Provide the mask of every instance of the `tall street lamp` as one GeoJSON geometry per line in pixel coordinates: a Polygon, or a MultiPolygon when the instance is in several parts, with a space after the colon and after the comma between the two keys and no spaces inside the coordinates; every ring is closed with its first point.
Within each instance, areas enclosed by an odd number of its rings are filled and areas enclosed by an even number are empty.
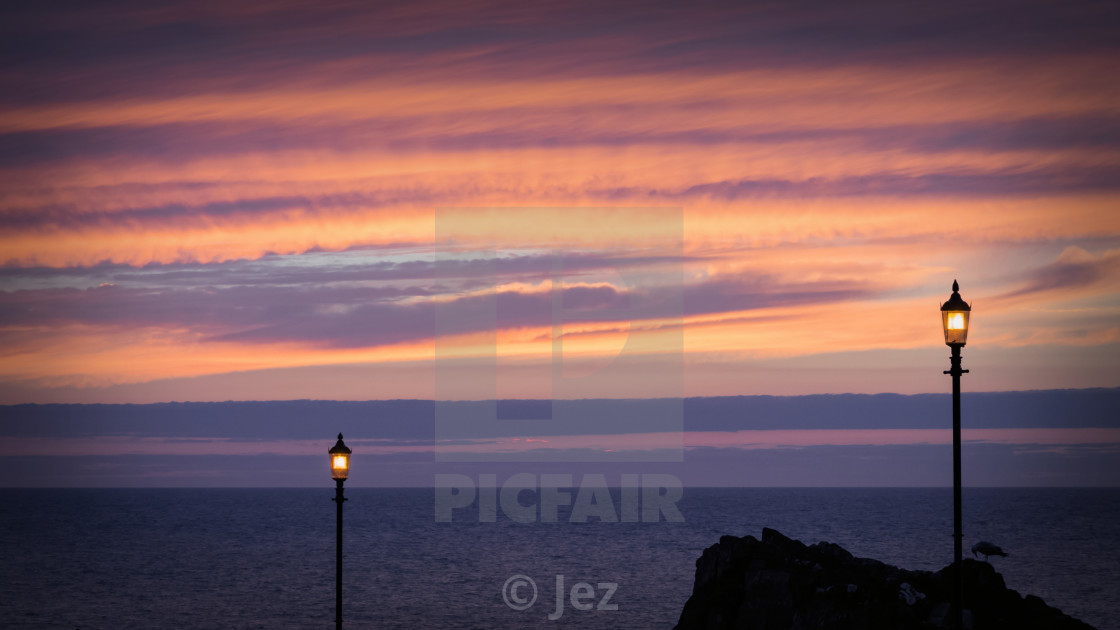
{"type": "Polygon", "coordinates": [[[961,423],[960,402],[960,376],[969,371],[961,369],[961,350],[966,342],[971,306],[960,297],[958,282],[954,280],[951,297],[940,307],[945,341],[951,349],[951,369],[943,373],[952,375],[953,399],[953,435],[954,517],[955,615],[958,628],[963,628],[962,538],[961,423]]]}
{"type": "Polygon", "coordinates": [[[343,502],[347,500],[343,495],[343,485],[348,476],[350,456],[352,452],[343,441],[343,435],[339,433],[337,443],[329,449],[332,477],[336,483],[336,495],[333,500],[336,504],[336,614],[335,618],[336,630],[342,630],[342,536],[343,502]]]}

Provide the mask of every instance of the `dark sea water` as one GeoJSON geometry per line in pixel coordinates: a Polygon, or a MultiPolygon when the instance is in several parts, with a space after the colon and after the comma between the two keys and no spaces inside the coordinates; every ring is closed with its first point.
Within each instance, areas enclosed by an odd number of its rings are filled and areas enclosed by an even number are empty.
{"type": "MultiPolygon", "coordinates": [[[[680,507],[685,523],[568,523],[562,508],[560,522],[523,524],[504,519],[482,524],[470,510],[456,512],[454,523],[436,523],[431,489],[348,489],[345,518],[344,620],[346,628],[672,628],[691,590],[696,557],[724,534],[759,536],[765,525],[808,543],[833,540],[855,554],[913,569],[937,570],[952,561],[950,489],[686,489],[680,507]],[[527,610],[513,611],[503,600],[502,587],[515,573],[531,577],[539,587],[539,600],[527,610]],[[591,583],[594,604],[614,582],[616,610],[575,610],[567,598],[573,584],[591,583]],[[565,614],[554,622],[556,575],[564,575],[565,614]]],[[[332,628],[334,615],[334,488],[312,489],[96,489],[0,490],[0,627],[80,629],[168,628],[332,628]]],[[[1100,628],[1120,628],[1120,489],[965,489],[965,549],[981,538],[999,544],[1012,555],[992,560],[1012,589],[1041,596],[1047,603],[1100,628]]]]}

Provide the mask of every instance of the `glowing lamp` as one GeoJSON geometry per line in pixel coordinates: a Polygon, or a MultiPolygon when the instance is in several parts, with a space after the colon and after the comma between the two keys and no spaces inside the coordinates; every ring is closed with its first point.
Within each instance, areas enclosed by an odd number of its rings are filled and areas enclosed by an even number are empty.
{"type": "Polygon", "coordinates": [[[331,465],[332,478],[338,480],[344,480],[348,478],[349,461],[352,450],[344,444],[342,435],[340,432],[337,443],[329,450],[331,465]]]}
{"type": "Polygon", "coordinates": [[[966,343],[971,306],[960,297],[958,284],[955,279],[952,287],[953,291],[948,301],[941,305],[941,312],[946,345],[952,346],[963,347],[966,343]]]}
{"type": "Polygon", "coordinates": [[[966,342],[971,306],[960,297],[958,282],[954,280],[950,299],[940,307],[946,344],[951,348],[951,369],[943,372],[952,376],[953,444],[953,452],[954,552],[954,602],[950,610],[955,618],[955,627],[964,629],[963,606],[963,570],[962,555],[963,543],[961,444],[961,376],[970,371],[962,369],[962,349],[966,342]]]}

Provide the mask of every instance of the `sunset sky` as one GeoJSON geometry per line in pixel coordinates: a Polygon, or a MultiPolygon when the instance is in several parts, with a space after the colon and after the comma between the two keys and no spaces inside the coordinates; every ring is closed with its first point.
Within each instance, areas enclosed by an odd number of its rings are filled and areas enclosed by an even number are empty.
{"type": "Polygon", "coordinates": [[[937,311],[955,278],[975,312],[964,359],[970,392],[1120,386],[1120,29],[1115,2],[844,2],[706,4],[565,2],[304,3],[243,2],[8,4],[0,17],[0,404],[325,399],[335,400],[635,397],[948,391],[948,357],[937,311]],[[498,365],[493,385],[475,387],[469,376],[498,365]]]}
{"type": "MultiPolygon", "coordinates": [[[[942,391],[944,354],[936,311],[955,277],[977,310],[967,353],[973,391],[1120,385],[1120,82],[1115,80],[1120,53],[1108,3],[953,3],[908,8],[892,3],[714,5],[702,10],[644,3],[607,10],[601,3],[407,3],[382,7],[271,2],[30,6],[4,19],[0,152],[3,358],[0,362],[3,402],[433,397],[434,302],[461,299],[469,289],[451,277],[435,278],[438,208],[477,208],[482,223],[487,206],[557,216],[559,208],[680,208],[686,394],[942,391]]],[[[629,234],[576,228],[560,245],[589,259],[566,283],[601,288],[606,299],[625,293],[600,272],[622,265],[656,264],[659,244],[643,240],[640,213],[612,220],[629,234]]],[[[530,296],[547,290],[549,252],[531,218],[484,244],[511,262],[493,286],[530,296]]],[[[528,338],[552,324],[526,315],[517,322],[528,338]]]]}

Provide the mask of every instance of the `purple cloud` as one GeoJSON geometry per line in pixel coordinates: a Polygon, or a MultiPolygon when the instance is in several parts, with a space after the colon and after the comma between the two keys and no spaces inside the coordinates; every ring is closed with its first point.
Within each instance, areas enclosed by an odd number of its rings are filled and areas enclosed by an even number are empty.
{"type": "Polygon", "coordinates": [[[1111,279],[1120,279],[1120,254],[1113,251],[1098,257],[1071,245],[1055,262],[1026,272],[1025,286],[997,297],[997,299],[1015,298],[1050,291],[1068,291],[1090,286],[1111,279]]]}
{"type": "MultiPolygon", "coordinates": [[[[550,326],[554,320],[552,292],[501,291],[494,295],[471,295],[433,300],[451,286],[479,271],[480,262],[467,260],[433,265],[420,263],[372,265],[368,268],[280,269],[269,282],[225,284],[259,272],[255,263],[215,264],[212,276],[205,276],[205,266],[183,266],[186,278],[176,276],[176,266],[156,266],[153,279],[140,270],[115,270],[149,286],[105,285],[83,289],[70,288],[26,289],[0,293],[0,325],[10,327],[72,324],[124,327],[184,327],[207,334],[211,340],[260,342],[307,341],[333,347],[358,347],[428,339],[435,333],[435,311],[440,307],[449,323],[441,332],[449,334],[506,328],[550,326]],[[440,273],[440,277],[417,281],[424,272],[440,273]],[[169,283],[162,286],[151,282],[157,278],[169,283]]],[[[824,282],[782,284],[777,278],[761,277],[751,279],[711,280],[683,287],[576,285],[564,288],[561,297],[564,321],[624,321],[748,310],[769,307],[846,300],[868,295],[868,287],[824,282]]],[[[525,257],[497,260],[498,275],[486,277],[483,286],[494,286],[494,282],[551,277],[551,257],[525,257]]],[[[662,260],[585,256],[565,258],[566,273],[662,260]]]]}

